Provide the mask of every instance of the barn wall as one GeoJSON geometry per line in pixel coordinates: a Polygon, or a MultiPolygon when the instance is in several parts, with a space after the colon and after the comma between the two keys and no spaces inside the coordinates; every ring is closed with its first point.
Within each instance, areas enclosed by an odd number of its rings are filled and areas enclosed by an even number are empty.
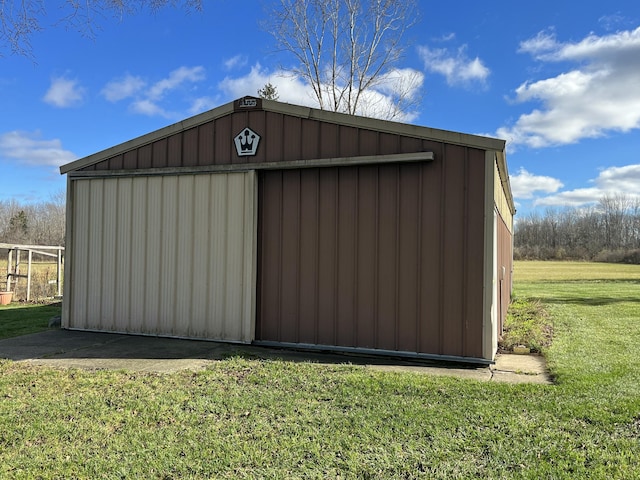
{"type": "Polygon", "coordinates": [[[247,173],[79,179],[70,182],[72,204],[70,268],[70,281],[66,281],[64,326],[71,328],[250,342],[253,338],[255,271],[255,173],[247,173]]]}
{"type": "Polygon", "coordinates": [[[259,295],[256,340],[364,348],[481,358],[483,354],[484,191],[485,165],[484,151],[442,144],[436,156],[439,161],[407,164],[292,170],[261,171],[259,183],[259,295]]]}

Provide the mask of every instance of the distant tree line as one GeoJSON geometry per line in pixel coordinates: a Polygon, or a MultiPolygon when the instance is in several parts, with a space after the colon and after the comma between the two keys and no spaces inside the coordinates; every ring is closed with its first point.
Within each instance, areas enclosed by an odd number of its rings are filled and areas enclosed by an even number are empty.
{"type": "Polygon", "coordinates": [[[0,200],[0,243],[65,246],[65,192],[60,192],[47,201],[35,203],[21,203],[15,200],[0,200]]]}
{"type": "Polygon", "coordinates": [[[514,237],[514,258],[519,259],[549,260],[553,259],[584,260],[640,264],[640,198],[618,194],[603,196],[596,205],[589,207],[559,209],[548,209],[542,214],[534,212],[522,218],[517,218],[514,237]]]}

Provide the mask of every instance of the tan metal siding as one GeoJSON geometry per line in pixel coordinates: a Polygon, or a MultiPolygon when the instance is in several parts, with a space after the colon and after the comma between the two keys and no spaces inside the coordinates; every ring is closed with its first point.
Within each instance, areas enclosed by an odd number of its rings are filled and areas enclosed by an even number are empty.
{"type": "Polygon", "coordinates": [[[68,300],[71,305],[64,325],[71,328],[250,342],[253,338],[255,271],[255,173],[244,173],[91,179],[72,180],[74,210],[72,216],[71,289],[68,300]]]}
{"type": "Polygon", "coordinates": [[[261,172],[259,193],[260,295],[256,335],[259,340],[291,343],[316,344],[482,358],[484,218],[484,185],[475,178],[484,179],[484,151],[446,146],[443,151],[443,162],[275,171],[261,172]]]}
{"type": "Polygon", "coordinates": [[[512,276],[513,268],[512,234],[502,215],[498,215],[497,224],[497,248],[498,262],[497,267],[499,314],[499,330],[501,333],[504,323],[511,299],[512,276]]]}

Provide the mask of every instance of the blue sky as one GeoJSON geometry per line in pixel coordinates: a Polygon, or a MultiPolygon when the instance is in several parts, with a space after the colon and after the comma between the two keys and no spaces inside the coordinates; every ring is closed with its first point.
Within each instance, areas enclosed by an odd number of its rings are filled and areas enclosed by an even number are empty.
{"type": "MultiPolygon", "coordinates": [[[[512,2],[508,0],[444,2],[418,0],[419,20],[406,36],[406,55],[394,73],[397,78],[411,78],[417,105],[402,120],[424,126],[503,138],[508,141],[507,162],[519,215],[552,207],[591,205],[604,195],[640,193],[640,5],[637,0],[512,2]]],[[[66,188],[65,178],[59,174],[58,166],[255,92],[268,81],[277,87],[281,101],[315,106],[306,86],[299,79],[283,75],[280,67],[293,65],[290,57],[277,50],[272,36],[260,27],[272,0],[233,2],[225,0],[205,0],[203,12],[170,7],[153,14],[143,10],[134,15],[97,17],[93,39],[58,22],[64,12],[46,1],[49,15],[40,21],[44,29],[31,37],[32,57],[13,55],[5,47],[0,58],[0,200],[42,202],[66,188]]]]}

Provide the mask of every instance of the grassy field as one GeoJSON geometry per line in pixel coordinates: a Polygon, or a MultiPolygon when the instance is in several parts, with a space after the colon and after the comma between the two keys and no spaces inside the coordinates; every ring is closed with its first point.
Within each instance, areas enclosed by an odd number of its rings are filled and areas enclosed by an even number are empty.
{"type": "Polygon", "coordinates": [[[640,267],[608,265],[527,262],[515,264],[515,297],[542,302],[553,323],[554,342],[544,350],[557,385],[509,385],[404,373],[377,372],[353,365],[331,366],[236,357],[215,363],[205,371],[162,375],[124,372],[61,371],[0,360],[0,478],[268,478],[372,478],[607,479],[640,479],[640,267]]]}

